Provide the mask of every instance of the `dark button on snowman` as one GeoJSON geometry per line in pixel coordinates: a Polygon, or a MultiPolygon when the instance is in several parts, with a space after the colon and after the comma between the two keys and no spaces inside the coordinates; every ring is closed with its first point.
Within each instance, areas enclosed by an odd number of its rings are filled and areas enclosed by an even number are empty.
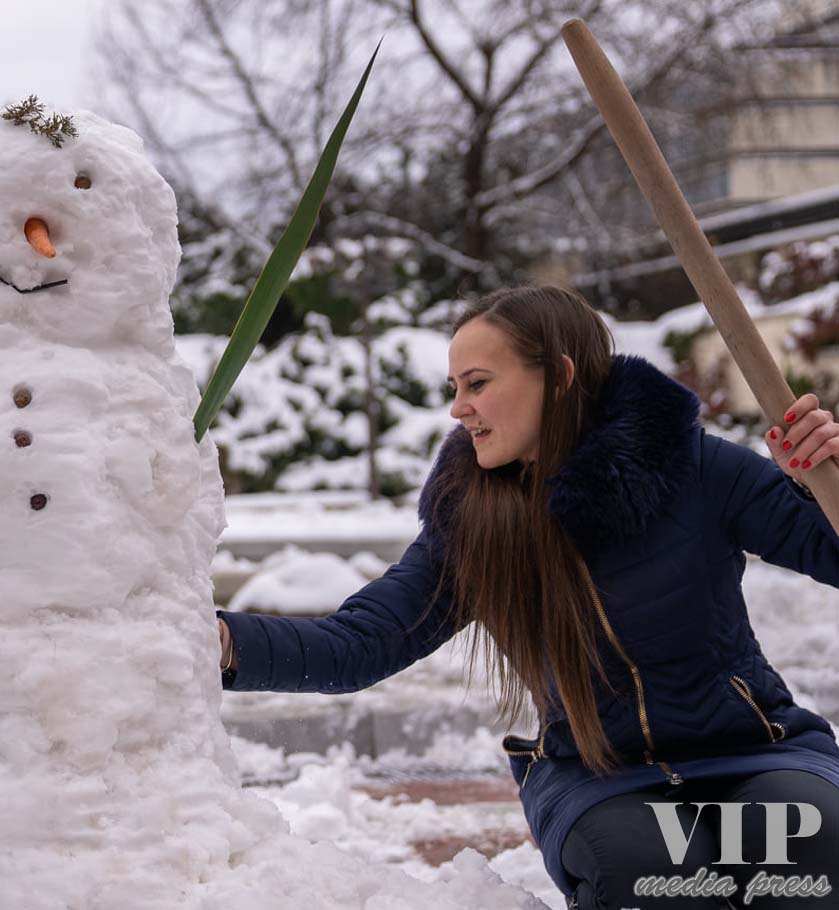
{"type": "Polygon", "coordinates": [[[13,399],[16,407],[23,408],[29,405],[32,400],[31,392],[27,389],[20,389],[14,392],[13,399]]]}

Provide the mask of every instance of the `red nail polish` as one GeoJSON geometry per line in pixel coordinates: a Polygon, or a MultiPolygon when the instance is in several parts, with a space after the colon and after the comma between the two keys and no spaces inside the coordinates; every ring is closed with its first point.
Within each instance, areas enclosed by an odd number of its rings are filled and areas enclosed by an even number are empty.
{"type": "Polygon", "coordinates": [[[804,461],[801,468],[805,470],[810,468],[812,463],[808,460],[804,461]]]}
{"type": "Polygon", "coordinates": [[[784,451],[787,451],[792,448],[792,443],[788,440],[783,443],[782,447],[784,451]]]}
{"type": "Polygon", "coordinates": [[[776,434],[774,429],[770,431],[770,438],[774,439],[773,440],[777,438],[777,434],[776,434]]]}
{"type": "Polygon", "coordinates": [[[799,463],[798,459],[793,458],[790,463],[790,467],[795,468],[799,467],[799,463]]]}
{"type": "Polygon", "coordinates": [[[789,423],[793,422],[796,418],[796,414],[793,412],[789,412],[785,417],[785,421],[789,423]]]}

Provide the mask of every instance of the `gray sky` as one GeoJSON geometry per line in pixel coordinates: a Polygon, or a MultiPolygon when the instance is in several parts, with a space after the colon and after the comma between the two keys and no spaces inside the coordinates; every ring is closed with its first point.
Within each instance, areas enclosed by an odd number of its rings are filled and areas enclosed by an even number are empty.
{"type": "Polygon", "coordinates": [[[88,74],[92,48],[92,34],[97,13],[109,0],[2,0],[2,27],[0,31],[0,59],[2,66],[0,105],[18,101],[30,94],[36,94],[52,109],[62,112],[96,107],[96,90],[90,83],[88,74]]]}

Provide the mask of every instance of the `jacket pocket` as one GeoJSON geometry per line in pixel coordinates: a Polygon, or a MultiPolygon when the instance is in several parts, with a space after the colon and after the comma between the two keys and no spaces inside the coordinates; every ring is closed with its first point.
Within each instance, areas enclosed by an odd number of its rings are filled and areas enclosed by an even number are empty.
{"type": "Polygon", "coordinates": [[[502,742],[502,746],[507,754],[512,758],[529,758],[520,786],[521,791],[525,788],[531,770],[538,762],[547,757],[544,751],[544,743],[546,731],[552,725],[548,723],[541,731],[538,739],[530,740],[525,740],[512,735],[505,736],[502,742]]]}
{"type": "Polygon", "coordinates": [[[766,731],[770,742],[777,742],[785,738],[786,733],[786,729],[783,724],[769,721],[754,699],[749,686],[740,676],[732,675],[729,680],[730,683],[737,692],[750,706],[760,719],[766,731]]]}

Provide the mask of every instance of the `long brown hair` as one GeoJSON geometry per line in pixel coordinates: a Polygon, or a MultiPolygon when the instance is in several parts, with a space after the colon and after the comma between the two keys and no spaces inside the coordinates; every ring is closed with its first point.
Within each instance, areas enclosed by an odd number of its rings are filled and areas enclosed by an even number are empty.
{"type": "Polygon", "coordinates": [[[599,775],[613,768],[618,758],[599,721],[591,675],[592,666],[612,691],[597,652],[594,635],[595,607],[581,568],[581,558],[575,544],[548,512],[545,480],[558,472],[590,424],[593,405],[610,371],[614,349],[614,337],[594,309],[577,292],[551,287],[527,287],[499,290],[470,304],[453,326],[452,336],[468,321],[480,318],[503,330],[526,367],[545,371],[538,460],[532,465],[483,469],[471,458],[468,470],[442,479],[437,505],[453,496],[458,505],[435,598],[448,581],[459,626],[475,620],[470,638],[469,679],[483,644],[488,676],[498,682],[498,712],[511,725],[531,695],[541,723],[554,699],[547,671],[550,667],[582,761],[599,775]],[[576,369],[569,387],[563,353],[572,359],[576,369]]]}

